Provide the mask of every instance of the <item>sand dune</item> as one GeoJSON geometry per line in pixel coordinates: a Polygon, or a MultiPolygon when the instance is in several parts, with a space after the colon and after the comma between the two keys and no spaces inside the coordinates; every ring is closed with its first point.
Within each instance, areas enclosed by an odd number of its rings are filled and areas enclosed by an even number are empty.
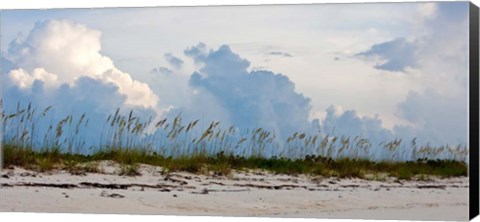
{"type": "Polygon", "coordinates": [[[263,171],[235,172],[228,176],[198,175],[187,173],[162,173],[162,168],[144,165],[140,167],[141,176],[132,177],[126,176],[118,176],[118,166],[110,162],[102,162],[103,173],[72,174],[65,171],[56,171],[45,173],[38,173],[19,168],[5,169],[1,174],[0,211],[31,212],[63,212],[141,214],[184,215],[207,215],[326,218],[400,219],[425,220],[467,220],[468,210],[468,178],[433,179],[426,181],[400,181],[390,177],[383,181],[374,181],[358,179],[345,179],[314,177],[305,175],[274,175],[263,171]]]}

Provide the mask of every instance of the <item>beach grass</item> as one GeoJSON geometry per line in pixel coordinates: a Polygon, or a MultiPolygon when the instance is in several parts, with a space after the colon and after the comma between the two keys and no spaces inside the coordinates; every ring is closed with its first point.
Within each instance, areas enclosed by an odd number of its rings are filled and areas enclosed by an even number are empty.
{"type": "Polygon", "coordinates": [[[125,113],[118,109],[105,120],[96,142],[87,146],[89,141],[83,132],[88,132],[96,127],[90,128],[88,115],[84,113],[79,116],[69,115],[61,117],[54,115],[54,107],[48,106],[42,109],[36,109],[30,103],[24,108],[19,101],[14,111],[8,113],[2,109],[1,115],[2,125],[2,155],[3,167],[17,166],[40,171],[50,171],[56,169],[64,169],[73,172],[100,172],[95,162],[107,160],[113,161],[121,165],[121,175],[137,176],[139,164],[145,164],[162,167],[167,171],[183,171],[200,174],[214,173],[218,175],[228,176],[232,170],[252,170],[259,169],[281,174],[305,174],[347,178],[366,178],[373,174],[385,174],[402,179],[410,179],[418,175],[430,175],[444,177],[467,176],[468,147],[461,145],[432,146],[428,143],[418,145],[415,137],[408,142],[397,139],[375,143],[367,138],[330,135],[317,133],[296,132],[282,140],[276,133],[260,127],[242,131],[234,126],[222,127],[222,122],[214,121],[206,124],[196,120],[184,123],[181,114],[169,119],[140,118],[131,110],[125,113]]]}

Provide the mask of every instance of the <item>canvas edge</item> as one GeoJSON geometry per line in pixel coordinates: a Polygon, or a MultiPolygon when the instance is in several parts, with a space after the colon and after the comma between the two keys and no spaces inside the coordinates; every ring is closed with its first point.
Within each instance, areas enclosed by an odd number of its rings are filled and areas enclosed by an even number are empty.
{"type": "Polygon", "coordinates": [[[480,96],[479,85],[479,14],[479,8],[470,1],[469,10],[469,91],[470,89],[469,98],[469,145],[470,149],[469,162],[469,219],[471,220],[479,215],[479,138],[479,100],[480,96]]]}

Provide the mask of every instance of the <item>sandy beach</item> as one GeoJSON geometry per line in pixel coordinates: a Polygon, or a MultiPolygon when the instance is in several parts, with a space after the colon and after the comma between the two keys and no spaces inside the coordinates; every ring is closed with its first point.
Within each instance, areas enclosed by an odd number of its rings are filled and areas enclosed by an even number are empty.
{"type": "Polygon", "coordinates": [[[275,175],[262,171],[234,172],[227,176],[209,175],[199,175],[181,172],[166,173],[159,167],[141,165],[139,169],[141,176],[118,176],[119,166],[112,162],[101,162],[102,173],[77,173],[73,175],[65,170],[40,173],[19,168],[4,169],[1,173],[0,210],[4,212],[50,212],[144,214],[179,215],[206,215],[276,217],[389,219],[432,220],[468,220],[468,178],[464,177],[441,179],[403,181],[388,177],[381,181],[357,179],[344,179],[315,177],[304,175],[275,175]]]}

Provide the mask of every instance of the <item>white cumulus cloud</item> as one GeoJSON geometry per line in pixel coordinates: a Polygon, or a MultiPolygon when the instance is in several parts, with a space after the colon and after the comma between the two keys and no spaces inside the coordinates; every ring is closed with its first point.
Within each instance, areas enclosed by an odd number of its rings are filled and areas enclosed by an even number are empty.
{"type": "Polygon", "coordinates": [[[30,73],[29,73],[23,69],[16,69],[9,72],[8,77],[11,82],[23,89],[27,89],[32,87],[33,83],[38,80],[39,81],[45,82],[46,86],[51,87],[58,85],[58,77],[57,75],[46,72],[45,69],[41,68],[36,68],[30,73]]]}
{"type": "Polygon", "coordinates": [[[48,85],[54,80],[65,84],[73,85],[78,78],[86,76],[99,80],[105,83],[111,83],[117,86],[120,94],[126,96],[126,105],[139,106],[146,108],[151,108],[156,106],[158,102],[158,98],[149,87],[148,85],[132,78],[129,74],[121,71],[115,67],[113,61],[108,57],[101,54],[101,33],[96,30],[90,29],[84,25],[65,20],[49,20],[51,21],[37,22],[27,37],[23,39],[19,38],[12,42],[8,51],[8,58],[14,62],[16,67],[21,67],[21,70],[12,70],[9,75],[14,83],[21,84],[20,87],[27,87],[32,84],[32,79],[38,79],[43,81],[48,85]],[[39,70],[50,74],[48,75],[41,75],[39,70]]]}

